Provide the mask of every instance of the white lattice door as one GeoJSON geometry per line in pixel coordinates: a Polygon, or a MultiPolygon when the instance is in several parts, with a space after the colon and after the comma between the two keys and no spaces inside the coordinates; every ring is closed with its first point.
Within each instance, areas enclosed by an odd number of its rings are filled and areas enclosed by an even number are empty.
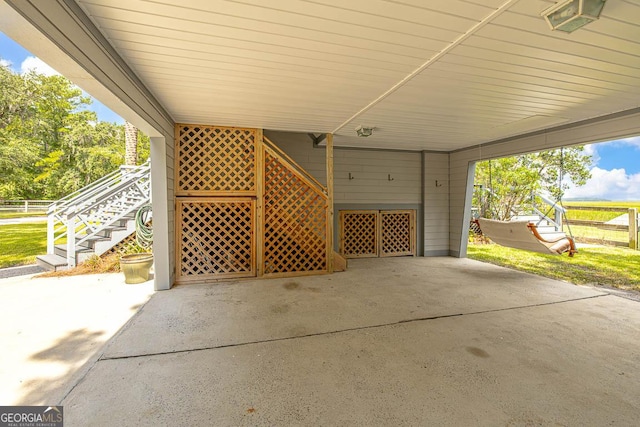
{"type": "Polygon", "coordinates": [[[415,210],[345,210],[339,212],[340,230],[340,253],[347,258],[387,257],[398,256],[416,256],[416,241],[415,210]]]}

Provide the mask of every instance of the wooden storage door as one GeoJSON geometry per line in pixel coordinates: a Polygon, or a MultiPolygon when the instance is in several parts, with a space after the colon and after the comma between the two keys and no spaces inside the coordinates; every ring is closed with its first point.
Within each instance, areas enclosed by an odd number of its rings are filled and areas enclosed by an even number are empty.
{"type": "Polygon", "coordinates": [[[351,211],[340,211],[339,215],[340,229],[340,253],[347,258],[361,258],[378,257],[379,249],[379,211],[373,210],[353,210],[351,211]]]}
{"type": "Polygon", "coordinates": [[[411,210],[389,210],[385,211],[380,211],[380,224],[381,234],[380,257],[403,256],[410,256],[416,254],[415,243],[415,211],[411,210]]]}
{"type": "Polygon", "coordinates": [[[176,212],[177,238],[177,282],[181,283],[211,279],[251,277],[256,275],[255,248],[255,200],[251,198],[182,198],[177,201],[176,212]]]}
{"type": "Polygon", "coordinates": [[[346,210],[339,213],[340,231],[340,253],[347,258],[389,257],[394,256],[416,256],[416,241],[415,210],[346,210]]]}

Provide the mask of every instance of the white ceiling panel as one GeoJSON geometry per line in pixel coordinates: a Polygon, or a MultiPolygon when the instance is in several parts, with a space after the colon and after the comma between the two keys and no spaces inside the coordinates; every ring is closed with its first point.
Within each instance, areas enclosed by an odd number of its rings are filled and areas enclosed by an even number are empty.
{"type": "Polygon", "coordinates": [[[640,1],[631,0],[608,0],[601,19],[571,34],[551,31],[539,13],[555,3],[545,0],[276,0],[180,0],[76,0],[80,6],[148,88],[177,122],[193,122],[306,132],[334,132],[336,145],[363,147],[448,151],[564,124],[640,107],[640,1]],[[376,127],[372,138],[356,138],[354,130],[359,125],[376,127]]]}

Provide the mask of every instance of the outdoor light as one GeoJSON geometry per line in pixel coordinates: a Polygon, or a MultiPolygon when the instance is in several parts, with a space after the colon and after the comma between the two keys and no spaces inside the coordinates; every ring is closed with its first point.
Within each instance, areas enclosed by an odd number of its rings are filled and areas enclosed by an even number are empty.
{"type": "Polygon", "coordinates": [[[550,26],[552,30],[558,30],[570,33],[587,24],[598,19],[604,6],[606,0],[566,0],[556,4],[542,12],[541,14],[550,26]]]}
{"type": "Polygon", "coordinates": [[[365,127],[361,125],[355,129],[358,137],[368,137],[372,135],[374,127],[365,127]]]}

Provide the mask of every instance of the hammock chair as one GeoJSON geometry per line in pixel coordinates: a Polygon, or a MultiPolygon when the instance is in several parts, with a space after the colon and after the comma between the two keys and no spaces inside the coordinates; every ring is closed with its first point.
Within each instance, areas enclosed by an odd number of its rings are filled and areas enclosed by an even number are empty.
{"type": "MultiPolygon", "coordinates": [[[[504,246],[536,252],[548,254],[560,255],[567,252],[571,258],[577,252],[575,242],[571,233],[571,229],[568,227],[569,236],[561,231],[546,233],[540,233],[536,224],[528,220],[501,221],[484,218],[479,218],[474,221],[478,226],[483,234],[488,237],[494,242],[504,246]]],[[[564,173],[564,151],[561,147],[559,183],[560,189],[564,173]]],[[[546,217],[557,204],[562,208],[562,194],[557,201],[553,205],[545,215],[546,217]]],[[[568,226],[568,222],[566,216],[566,211],[563,207],[562,212],[564,219],[568,226]]],[[[492,187],[491,165],[491,161],[489,161],[489,175],[492,187]]]]}
{"type": "Polygon", "coordinates": [[[577,252],[574,240],[563,232],[546,233],[540,234],[535,224],[527,220],[503,221],[481,218],[477,218],[477,222],[483,234],[490,238],[494,242],[503,246],[548,254],[559,255],[568,251],[570,258],[577,252]]]}

